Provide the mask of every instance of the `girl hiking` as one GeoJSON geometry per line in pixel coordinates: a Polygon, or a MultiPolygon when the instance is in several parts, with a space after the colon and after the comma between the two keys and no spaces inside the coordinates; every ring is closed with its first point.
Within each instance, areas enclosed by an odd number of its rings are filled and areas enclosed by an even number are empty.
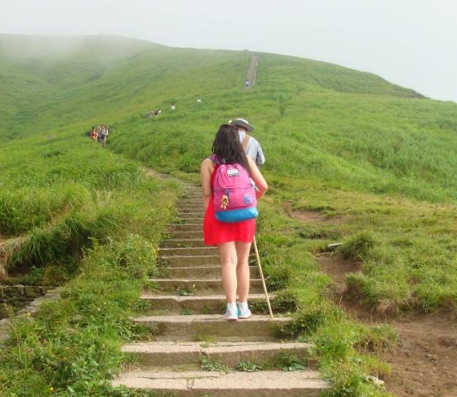
{"type": "Polygon", "coordinates": [[[251,245],[253,241],[256,227],[256,218],[246,220],[228,222],[216,220],[216,212],[220,206],[225,207],[230,201],[230,193],[228,193],[227,201],[220,205],[214,202],[214,191],[216,174],[219,167],[236,164],[242,166],[248,173],[256,188],[253,194],[259,199],[268,189],[267,183],[253,160],[245,155],[243,148],[240,142],[237,127],[225,124],[219,128],[212,146],[213,155],[202,162],[201,167],[201,178],[203,205],[205,212],[203,227],[204,241],[206,245],[217,246],[220,257],[221,267],[222,285],[226,296],[227,304],[225,319],[230,320],[247,319],[252,315],[248,305],[248,298],[250,283],[250,271],[248,261],[251,245]],[[238,305],[236,299],[238,294],[238,305]]]}

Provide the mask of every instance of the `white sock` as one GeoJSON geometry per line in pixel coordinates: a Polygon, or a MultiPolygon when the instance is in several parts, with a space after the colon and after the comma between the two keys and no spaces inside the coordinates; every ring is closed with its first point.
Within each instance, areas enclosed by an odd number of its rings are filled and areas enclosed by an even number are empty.
{"type": "Polygon", "coordinates": [[[237,310],[237,308],[236,303],[227,303],[227,308],[229,311],[233,311],[232,312],[237,310]]]}
{"type": "Polygon", "coordinates": [[[240,309],[243,310],[248,310],[248,305],[247,301],[245,302],[239,302],[238,304],[240,309]]]}

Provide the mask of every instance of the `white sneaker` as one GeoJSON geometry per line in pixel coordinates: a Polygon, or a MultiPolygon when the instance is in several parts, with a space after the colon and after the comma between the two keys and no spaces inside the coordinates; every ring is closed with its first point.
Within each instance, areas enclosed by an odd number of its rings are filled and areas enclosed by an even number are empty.
{"type": "Polygon", "coordinates": [[[235,310],[230,310],[228,307],[227,309],[224,318],[229,321],[234,321],[238,320],[238,312],[235,308],[235,310]]]}
{"type": "Polygon", "coordinates": [[[238,318],[241,319],[246,319],[250,318],[252,314],[249,308],[241,308],[239,305],[238,308],[238,318]]]}

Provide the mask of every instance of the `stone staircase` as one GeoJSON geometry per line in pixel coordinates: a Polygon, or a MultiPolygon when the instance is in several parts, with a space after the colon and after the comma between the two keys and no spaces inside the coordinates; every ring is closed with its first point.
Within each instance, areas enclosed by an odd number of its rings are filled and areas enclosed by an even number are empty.
{"type": "MultiPolygon", "coordinates": [[[[142,294],[142,299],[148,310],[148,315],[135,318],[135,322],[149,328],[151,333],[151,341],[128,344],[122,347],[125,353],[135,355],[135,366],[112,381],[114,386],[124,385],[128,388],[153,392],[155,396],[163,395],[205,397],[317,396],[331,385],[321,379],[317,371],[300,367],[298,371],[286,371],[280,370],[293,360],[306,361],[309,344],[278,340],[278,330],[280,326],[288,323],[291,319],[276,312],[274,320],[264,313],[268,312],[257,265],[251,266],[251,287],[249,301],[253,315],[250,319],[230,322],[224,320],[225,300],[221,284],[219,258],[216,248],[204,246],[202,234],[202,217],[201,190],[193,186],[187,186],[187,194],[179,204],[179,222],[170,226],[170,234],[160,247],[161,278],[150,280],[150,287],[142,294]]],[[[269,296],[274,308],[274,295],[269,296]]]]}
{"type": "Polygon", "coordinates": [[[259,58],[258,54],[253,54],[251,57],[250,65],[249,66],[246,79],[251,83],[248,87],[244,87],[245,90],[252,89],[255,84],[256,84],[256,77],[259,59],[259,58]]]}

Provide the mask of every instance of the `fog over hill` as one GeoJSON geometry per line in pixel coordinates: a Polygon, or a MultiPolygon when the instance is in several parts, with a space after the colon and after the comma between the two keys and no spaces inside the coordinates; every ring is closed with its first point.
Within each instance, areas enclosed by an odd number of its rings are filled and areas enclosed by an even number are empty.
{"type": "MultiPolygon", "coordinates": [[[[82,114],[89,119],[124,106],[129,106],[145,97],[167,97],[172,91],[177,98],[192,90],[193,94],[218,95],[217,89],[237,89],[237,82],[227,77],[232,73],[234,78],[243,81],[251,54],[249,51],[228,51],[173,48],[135,39],[113,36],[58,37],[44,36],[0,35],[0,72],[3,78],[0,82],[0,99],[4,104],[1,113],[0,135],[5,139],[11,139],[39,131],[45,131],[64,119],[68,122],[80,120],[82,114]]],[[[360,93],[422,98],[418,93],[389,83],[378,76],[326,63],[295,57],[261,53],[260,80],[259,87],[277,90],[288,89],[315,92],[324,91],[335,92],[360,93]],[[270,72],[283,74],[285,81],[278,81],[270,72]],[[265,70],[264,58],[274,60],[265,70]]]]}
{"type": "Polygon", "coordinates": [[[114,58],[124,58],[140,49],[165,47],[160,45],[140,40],[117,36],[105,35],[69,36],[44,36],[12,35],[0,34],[0,55],[7,58],[18,59],[43,58],[69,57],[76,56],[80,53],[91,52],[95,55],[101,52],[105,57],[114,58]]]}
{"type": "Polygon", "coordinates": [[[454,71],[457,67],[455,57],[450,49],[457,39],[457,28],[454,22],[457,16],[457,3],[449,0],[425,0],[407,1],[387,0],[380,2],[353,0],[342,2],[331,0],[289,0],[274,2],[232,0],[229,5],[205,0],[175,0],[167,2],[132,0],[128,4],[120,0],[82,0],[76,1],[36,0],[3,0],[0,9],[0,33],[36,35],[112,35],[130,37],[175,47],[240,50],[247,49],[259,52],[296,56],[338,64],[347,67],[376,74],[396,84],[413,89],[433,99],[457,101],[457,76],[454,71]]]}

